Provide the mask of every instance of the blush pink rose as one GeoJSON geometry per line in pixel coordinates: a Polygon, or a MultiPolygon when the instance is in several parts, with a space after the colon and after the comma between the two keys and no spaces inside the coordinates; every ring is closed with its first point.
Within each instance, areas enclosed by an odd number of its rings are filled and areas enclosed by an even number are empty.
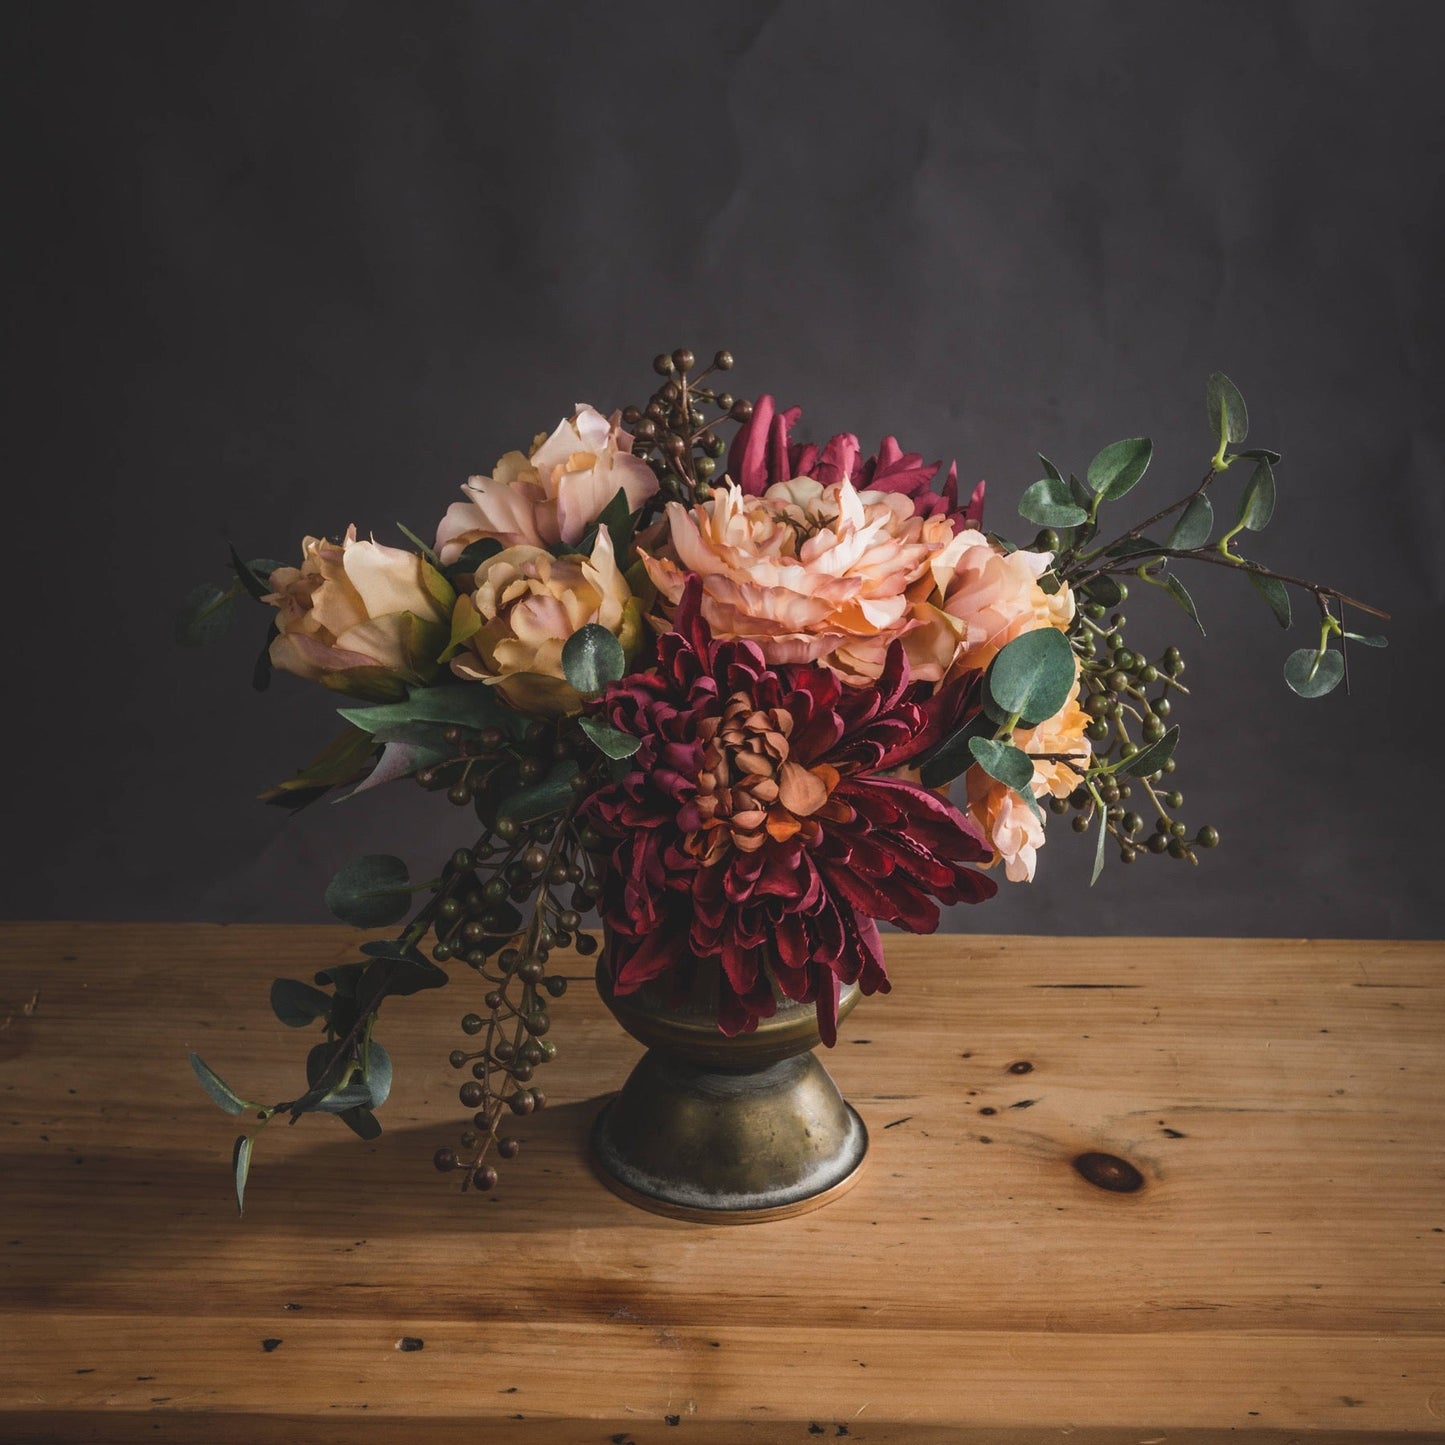
{"type": "Polygon", "coordinates": [[[578,403],[574,417],[562,421],[553,433],[537,444],[529,457],[516,450],[501,458],[491,476],[473,476],[462,488],[467,500],[451,505],[437,532],[436,551],[444,564],[453,563],[472,542],[493,538],[507,547],[522,545],[542,547],[579,541],[621,489],[633,511],[656,492],[659,482],[649,466],[632,454],[633,437],[620,427],[620,412],[606,418],[592,407],[578,403]]]}

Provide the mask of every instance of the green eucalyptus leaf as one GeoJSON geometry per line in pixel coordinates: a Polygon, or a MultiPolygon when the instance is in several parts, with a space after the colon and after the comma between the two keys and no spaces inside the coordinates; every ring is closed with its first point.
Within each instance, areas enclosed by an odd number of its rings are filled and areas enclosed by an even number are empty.
{"type": "Polygon", "coordinates": [[[189,1062],[196,1076],[212,1100],[228,1114],[236,1117],[254,1107],[234,1092],[195,1052],[189,1053],[189,1062]]]}
{"type": "Polygon", "coordinates": [[[305,1066],[308,1084],[313,1092],[324,1093],[337,1084],[355,1066],[350,1060],[342,1060],[342,1067],[336,1064],[337,1045],[332,1041],[316,1044],[308,1053],[305,1066]]]}
{"type": "Polygon", "coordinates": [[[634,755],[641,746],[641,740],[635,736],[590,717],[581,717],[578,722],[581,728],[603,754],[612,759],[623,759],[634,755]]]}
{"type": "Polygon", "coordinates": [[[1059,470],[1047,457],[1040,453],[1038,457],[1047,477],[1057,482],[1063,482],[1064,478],[1059,470]]]}
{"type": "Polygon", "coordinates": [[[1312,649],[1302,649],[1292,653],[1285,663],[1284,673],[1286,682],[1293,691],[1305,698],[1320,697],[1332,691],[1344,676],[1344,661],[1341,653],[1333,648],[1318,652],[1312,649]]]}
{"type": "Polygon", "coordinates": [[[1281,628],[1288,628],[1292,621],[1292,608],[1290,596],[1286,586],[1275,578],[1262,575],[1253,571],[1246,571],[1251,584],[1270,607],[1281,628]]]}
{"type": "Polygon", "coordinates": [[[1120,765],[1116,771],[1121,775],[1143,777],[1158,772],[1173,754],[1177,745],[1180,731],[1179,726],[1175,725],[1156,741],[1143,747],[1120,765]]]}
{"type": "Polygon", "coordinates": [[[1186,587],[1178,577],[1171,573],[1163,579],[1163,587],[1185,611],[1199,628],[1202,635],[1206,633],[1200,620],[1196,606],[1186,587]]]}
{"type": "Polygon", "coordinates": [[[1268,460],[1259,460],[1241,498],[1237,522],[1248,530],[1259,532],[1266,527],[1274,512],[1276,496],[1276,487],[1272,468],[1268,460]]]}
{"type": "Polygon", "coordinates": [[[1029,756],[1011,743],[993,738],[975,737],[970,740],[969,749],[975,761],[990,776],[1003,783],[1021,795],[1031,795],[1034,766],[1029,756]]]}
{"type": "Polygon", "coordinates": [[[1068,527],[1078,525],[1087,519],[1088,511],[1075,502],[1066,483],[1059,479],[1047,477],[1027,487],[1018,505],[1019,514],[1029,521],[1045,527],[1068,527]]]}
{"type": "Polygon", "coordinates": [[[523,787],[503,797],[496,806],[496,817],[510,817],[521,826],[562,813],[576,796],[571,782],[580,772],[578,764],[574,759],[566,759],[556,765],[548,776],[535,784],[523,787]]]}
{"type": "Polygon", "coordinates": [[[590,622],[573,634],[563,647],[561,660],[566,680],[584,697],[594,696],[623,676],[626,670],[626,661],[622,644],[606,627],[590,622]]]}
{"type": "Polygon", "coordinates": [[[334,1090],[314,1103],[314,1110],[321,1113],[340,1114],[358,1106],[368,1108],[374,1107],[371,1092],[365,1083],[356,1082],[346,1084],[334,1090]]]}
{"type": "Polygon", "coordinates": [[[1344,631],[1343,635],[1346,639],[1371,648],[1384,648],[1388,646],[1388,638],[1378,635],[1364,635],[1349,631],[1344,631]]]}
{"type": "Polygon", "coordinates": [[[1077,503],[1087,512],[1091,511],[1095,501],[1095,495],[1089,487],[1071,473],[1068,479],[1069,493],[1077,503]]]}
{"type": "Polygon", "coordinates": [[[1176,522],[1167,540],[1167,545],[1170,549],[1189,550],[1203,546],[1209,539],[1213,526],[1214,518],[1212,505],[1207,495],[1200,493],[1191,499],[1176,522]]]}
{"type": "Polygon", "coordinates": [[[372,1096],[371,1108],[380,1108],[386,1101],[391,1091],[393,1079],[393,1066],[389,1054],[382,1045],[373,1040],[368,1044],[365,1054],[366,1060],[365,1083],[372,1096]]]}
{"type": "Polygon", "coordinates": [[[232,1164],[238,1215],[244,1217],[244,1194],[249,1175],[254,1142],[252,1136],[241,1135],[234,1142],[232,1164]]]}
{"type": "Polygon", "coordinates": [[[1102,873],[1105,859],[1105,847],[1108,834],[1106,809],[1096,801],[1096,807],[1099,817],[1099,823],[1095,853],[1090,879],[1090,887],[1095,885],[1102,873]]]}
{"type": "Polygon", "coordinates": [[[363,1140],[372,1141],[381,1136],[383,1128],[369,1107],[358,1105],[338,1113],[340,1120],[363,1140]]]}
{"type": "Polygon", "coordinates": [[[1090,486],[1107,500],[1117,500],[1133,488],[1146,472],[1152,456],[1152,441],[1148,438],[1131,438],[1112,443],[1101,450],[1089,465],[1087,477],[1090,486]]]}
{"type": "MultiPolygon", "coordinates": [[[[368,965],[363,963],[350,962],[342,964],[333,965],[314,974],[314,981],[319,985],[327,984],[333,987],[338,998],[354,999],[360,980],[368,965]]],[[[364,944],[363,951],[372,946],[368,944],[364,944]]]]}
{"type": "Polygon", "coordinates": [[[227,632],[236,617],[237,593],[235,589],[223,589],[211,583],[202,583],[188,593],[181,606],[175,622],[175,640],[181,646],[199,646],[216,640],[227,632]]]}
{"type": "Polygon", "coordinates": [[[1117,580],[1105,574],[1094,579],[1083,589],[1088,601],[1110,608],[1118,606],[1124,599],[1123,591],[1117,580]]]}
{"type": "Polygon", "coordinates": [[[331,995],[303,982],[294,979],[278,978],[273,983],[270,994],[271,1007],[279,1020],[288,1027],[304,1027],[329,1015],[333,1001],[331,995]]]}
{"type": "Polygon", "coordinates": [[[1244,450],[1231,454],[1230,461],[1239,458],[1257,460],[1265,460],[1276,466],[1281,460],[1281,454],[1273,450],[1262,448],[1254,449],[1244,450]]]}
{"type": "Polygon", "coordinates": [[[1024,724],[1033,725],[1052,717],[1063,707],[1076,680],[1076,666],[1073,652],[1066,635],[1054,627],[1044,627],[1024,634],[1006,645],[993,660],[985,676],[984,686],[985,704],[997,722],[1005,722],[1016,713],[1024,724]]]}
{"type": "Polygon", "coordinates": [[[968,769],[974,762],[969,743],[976,737],[992,736],[997,724],[981,709],[973,715],[965,724],[941,743],[921,765],[920,775],[923,785],[930,788],[943,787],[968,769]]]}
{"type": "Polygon", "coordinates": [[[412,896],[408,869],[404,861],[391,855],[365,855],[343,866],[333,877],[326,891],[325,901],[332,913],[342,921],[358,928],[380,927],[399,921],[409,911],[412,896]]]}
{"type": "Polygon", "coordinates": [[[1238,444],[1246,439],[1248,432],[1248,413],[1243,397],[1232,381],[1223,372],[1215,372],[1207,380],[1207,407],[1211,428],[1221,447],[1225,444],[1238,444]]]}

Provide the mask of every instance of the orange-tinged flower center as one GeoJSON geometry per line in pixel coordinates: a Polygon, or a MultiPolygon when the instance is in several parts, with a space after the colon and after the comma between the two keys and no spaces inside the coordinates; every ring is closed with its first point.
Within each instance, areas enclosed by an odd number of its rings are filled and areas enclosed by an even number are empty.
{"type": "Polygon", "coordinates": [[[795,720],[784,708],[757,709],[748,695],[739,692],[729,699],[721,716],[700,719],[699,730],[704,747],[696,803],[703,825],[684,839],[684,847],[707,866],[721,860],[731,848],[754,853],[770,838],[783,842],[800,834],[811,837],[819,827],[813,816],[823,809],[840,777],[833,767],[820,763],[810,769],[790,757],[789,739],[795,720]]]}

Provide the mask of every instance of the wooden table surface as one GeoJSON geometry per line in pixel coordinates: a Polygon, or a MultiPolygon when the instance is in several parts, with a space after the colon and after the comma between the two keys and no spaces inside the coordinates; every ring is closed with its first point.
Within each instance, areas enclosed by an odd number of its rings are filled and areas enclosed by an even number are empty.
{"type": "Polygon", "coordinates": [[[547,1111],[518,1124],[525,1146],[491,1197],[460,1196],[429,1162],[465,1119],[445,1057],[470,998],[463,985],[388,1004],[378,1031],[398,1066],[383,1139],[366,1145],[328,1118],[269,1128],[258,1145],[244,1221],[237,1221],[228,1178],[233,1124],[202,1095],[185,1062],[191,1047],[242,1090],[286,1098],[305,1042],[269,1015],[268,982],[353,956],[355,937],[340,929],[54,924],[0,927],[0,1440],[490,1442],[609,1445],[831,1440],[1069,1445],[1445,1439],[1445,945],[1410,943],[953,937],[889,940],[895,994],[863,1002],[827,1062],[873,1135],[865,1176],[849,1195],[813,1215],[744,1229],[691,1225],[636,1211],[590,1176],[583,1143],[592,1114],[638,1054],[587,987],[575,986],[555,1009],[547,1111]],[[1121,1157],[1143,1175],[1135,1193],[1090,1184],[1072,1162],[1087,1151],[1121,1157]]]}

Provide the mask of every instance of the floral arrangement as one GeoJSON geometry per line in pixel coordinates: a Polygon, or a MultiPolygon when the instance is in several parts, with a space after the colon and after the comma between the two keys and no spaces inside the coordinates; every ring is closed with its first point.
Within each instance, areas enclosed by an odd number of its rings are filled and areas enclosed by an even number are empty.
{"type": "Polygon", "coordinates": [[[330,1112],[368,1139],[391,1086],[391,1060],[375,1034],[384,1002],[475,974],[476,1006],[459,1020],[466,1043],[449,1054],[470,1125],[434,1162],[484,1192],[520,1146],[504,1123],[545,1106],[535,1072],[553,1058],[550,1004],[567,992],[556,951],[596,954],[601,919],[608,979],[620,995],[657,979],[683,993],[699,968],[718,973],[722,1033],[750,1031],[785,998],[815,1005],[822,1041],[834,1043],[840,988],[889,991],[879,922],[925,934],[939,926],[939,905],[984,902],[999,884],[1033,879],[1049,812],[1094,835],[1096,879],[1111,846],[1124,863],[1152,854],[1192,863],[1219,835],[1183,823],[1173,778],[1184,661],[1175,646],[1152,660],[1128,647],[1121,607],[1131,585],[1162,593],[1198,623],[1181,562],[1238,571],[1287,629],[1293,589],[1316,604],[1318,641],[1288,655],[1284,679],[1302,697],[1325,695],[1346,676],[1346,645],[1384,643],[1346,628],[1346,608],[1386,615],[1331,588],[1265,568],[1236,549],[1274,513],[1276,452],[1244,449],[1248,413],[1236,387],[1217,373],[1206,389],[1212,453],[1200,482],[1138,524],[1111,531],[1105,517],[1144,477],[1153,453],[1147,437],[1104,446],[1079,479],[1047,461],[1019,508],[1040,531],[1024,546],[983,530],[984,483],[961,499],[957,475],[886,438],[871,456],[847,433],[819,445],[795,440],[799,411],[732,397],[716,378],[734,365],[725,351],[698,375],[690,351],[656,357],[660,386],[646,403],[605,415],[588,405],[466,484],[428,543],[404,528],[404,548],[357,537],[304,539],[300,566],[231,557],[234,581],[192,591],[177,623],[183,644],[223,633],[246,593],[270,611],[271,630],[253,680],[264,689],[278,668],[340,694],[343,731],[318,759],[262,796],[287,809],[409,777],[477,821],[434,878],[417,885],[401,858],[370,855],[341,868],[326,892],[331,911],[359,929],[406,923],[392,940],[362,943],[357,960],[273,985],[270,1003],[283,1024],[317,1031],[302,1093],[274,1105],[245,1100],[193,1054],[195,1073],[221,1108],[256,1121],[233,1151],[239,1207],[257,1134],[271,1118],[330,1112]],[[1217,483],[1240,462],[1249,464],[1230,525],[1216,536],[1217,483]]]}

